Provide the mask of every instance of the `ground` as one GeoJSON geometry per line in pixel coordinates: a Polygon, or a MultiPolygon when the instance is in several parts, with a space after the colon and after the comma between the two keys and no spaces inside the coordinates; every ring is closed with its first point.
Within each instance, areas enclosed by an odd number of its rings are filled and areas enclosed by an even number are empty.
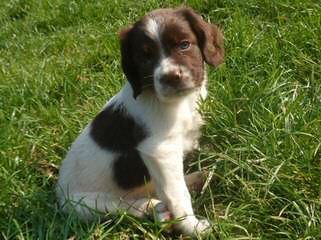
{"type": "MultiPolygon", "coordinates": [[[[245,1],[229,0],[187,0],[186,3],[200,13],[207,20],[218,24],[224,32],[226,54],[225,63],[217,70],[209,69],[209,98],[201,104],[201,111],[206,121],[201,138],[201,149],[188,166],[188,170],[205,169],[209,170],[209,178],[201,194],[192,196],[197,215],[208,217],[213,224],[212,233],[207,239],[321,239],[321,19],[321,2],[313,0],[302,1],[296,0],[249,0],[245,1]]],[[[150,221],[141,221],[126,215],[108,216],[107,221],[99,223],[82,223],[74,217],[61,214],[57,209],[54,191],[58,168],[69,146],[82,129],[97,113],[108,99],[118,91],[125,81],[120,65],[118,33],[120,29],[131,24],[153,8],[180,6],[182,1],[144,1],[107,0],[83,1],[41,0],[2,0],[0,10],[0,223],[1,239],[159,239],[178,238],[166,234],[164,228],[150,221]]]]}

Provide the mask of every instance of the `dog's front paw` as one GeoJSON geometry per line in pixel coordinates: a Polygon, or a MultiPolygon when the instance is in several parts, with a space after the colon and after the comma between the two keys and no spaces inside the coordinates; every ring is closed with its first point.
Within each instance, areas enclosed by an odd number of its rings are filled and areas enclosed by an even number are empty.
{"type": "Polygon", "coordinates": [[[210,232],[211,228],[211,225],[208,220],[205,219],[201,220],[196,219],[198,218],[192,217],[191,216],[186,218],[185,219],[177,224],[176,227],[179,230],[185,235],[191,236],[194,237],[205,234],[210,232]]]}
{"type": "Polygon", "coordinates": [[[194,229],[194,233],[197,235],[209,233],[211,229],[211,225],[209,221],[205,219],[201,219],[203,220],[198,220],[198,222],[194,229]]]}

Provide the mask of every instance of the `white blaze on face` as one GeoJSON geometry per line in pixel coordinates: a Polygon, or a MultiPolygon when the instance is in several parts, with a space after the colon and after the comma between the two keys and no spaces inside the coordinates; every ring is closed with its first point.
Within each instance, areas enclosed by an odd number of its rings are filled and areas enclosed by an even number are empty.
{"type": "Polygon", "coordinates": [[[153,39],[159,43],[160,43],[161,39],[160,25],[159,24],[157,20],[153,18],[149,18],[147,21],[146,26],[146,30],[150,35],[153,39]]]}
{"type": "Polygon", "coordinates": [[[171,71],[175,70],[174,65],[169,58],[165,58],[162,54],[160,57],[159,65],[158,63],[154,70],[154,85],[156,93],[159,96],[164,96],[164,98],[167,94],[165,93],[169,90],[166,91],[166,86],[164,86],[161,82],[162,77],[167,74],[171,71]]]}

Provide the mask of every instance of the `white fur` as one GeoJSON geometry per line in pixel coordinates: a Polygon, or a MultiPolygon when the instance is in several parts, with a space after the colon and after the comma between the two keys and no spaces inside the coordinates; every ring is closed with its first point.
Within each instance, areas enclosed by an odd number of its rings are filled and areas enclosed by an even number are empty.
{"type": "MultiPolygon", "coordinates": [[[[128,82],[118,94],[111,99],[107,104],[122,104],[127,110],[129,115],[148,129],[149,136],[138,145],[137,149],[145,164],[151,176],[151,181],[156,187],[157,196],[169,209],[175,218],[185,217],[177,225],[183,233],[190,235],[204,231],[209,225],[207,221],[199,221],[194,215],[190,195],[185,183],[183,169],[183,159],[184,153],[198,147],[198,131],[203,122],[197,110],[197,102],[201,95],[206,98],[206,83],[202,87],[194,90],[183,96],[171,97],[171,101],[165,101],[168,94],[172,95],[172,91],[163,86],[160,80],[164,74],[180,68],[187,77],[190,87],[193,87],[190,71],[184,67],[173,64],[171,60],[162,56],[154,74],[154,86],[157,93],[147,90],[142,92],[135,100],[133,96],[133,91],[128,82]]],[[[91,210],[96,210],[103,213],[108,212],[126,211],[139,217],[143,216],[151,202],[156,203],[160,201],[154,199],[150,199],[142,194],[141,187],[127,191],[120,189],[113,180],[112,166],[118,154],[99,147],[92,139],[90,135],[91,124],[89,124],[80,135],[73,144],[62,164],[57,189],[57,193],[60,204],[66,212],[75,210],[77,214],[85,219],[91,219],[99,216],[91,210]]],[[[160,39],[159,23],[151,18],[147,24],[147,31],[157,39],[160,39]]]]}
{"type": "Polygon", "coordinates": [[[203,81],[201,86],[200,95],[202,100],[205,100],[206,99],[208,94],[207,90],[208,78],[207,73],[206,66],[204,63],[204,72],[203,81]]]}
{"type": "Polygon", "coordinates": [[[157,20],[153,18],[149,18],[146,25],[146,30],[151,36],[152,37],[159,43],[161,42],[160,39],[161,39],[160,26],[158,22],[160,21],[155,21],[157,20]]]}

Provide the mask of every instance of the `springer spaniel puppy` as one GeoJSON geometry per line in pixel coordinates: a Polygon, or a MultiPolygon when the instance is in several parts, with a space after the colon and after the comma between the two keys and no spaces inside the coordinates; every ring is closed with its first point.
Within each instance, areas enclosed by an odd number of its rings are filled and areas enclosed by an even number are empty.
{"type": "Polygon", "coordinates": [[[222,34],[217,26],[206,22],[190,8],[179,8],[177,9],[161,9],[150,12],[131,27],[120,32],[122,67],[128,81],[118,94],[109,100],[103,109],[83,131],[73,144],[61,166],[57,192],[60,204],[65,211],[74,211],[82,218],[88,220],[99,218],[99,213],[125,211],[138,217],[144,217],[152,209],[159,221],[180,218],[173,226],[184,234],[194,236],[209,229],[209,221],[197,219],[194,214],[188,187],[192,188],[200,179],[201,174],[198,172],[184,177],[183,168],[183,157],[198,146],[199,129],[203,122],[198,111],[198,102],[200,98],[205,98],[207,81],[206,63],[215,67],[223,62],[224,55],[222,34]]]}

